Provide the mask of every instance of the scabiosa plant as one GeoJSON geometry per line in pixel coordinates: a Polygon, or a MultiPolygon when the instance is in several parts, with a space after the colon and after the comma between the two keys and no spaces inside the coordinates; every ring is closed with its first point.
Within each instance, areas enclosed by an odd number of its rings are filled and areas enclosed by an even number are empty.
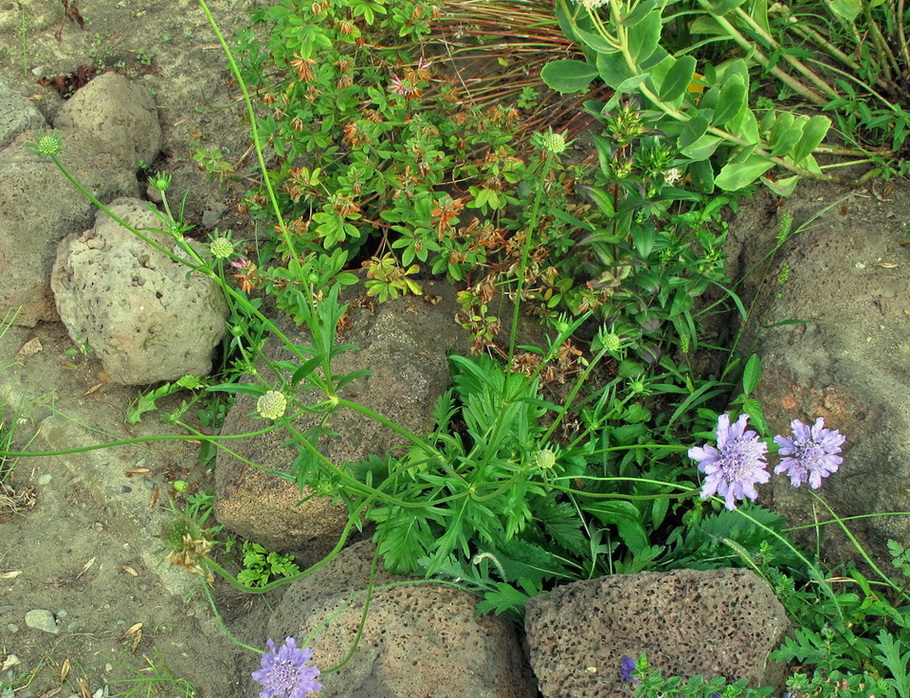
{"type": "Polygon", "coordinates": [[[297,648],[295,638],[287,637],[284,644],[276,652],[275,643],[269,638],[267,642],[269,650],[263,654],[261,662],[262,668],[252,673],[252,678],[263,687],[259,698],[303,698],[320,690],[323,686],[317,679],[320,673],[319,669],[309,664],[313,654],[312,650],[297,648]]]}
{"type": "Polygon", "coordinates": [[[256,409],[260,416],[265,419],[276,420],[283,416],[285,412],[287,404],[287,400],[284,394],[278,391],[271,390],[260,396],[257,402],[256,409]]]}
{"type": "Polygon", "coordinates": [[[792,486],[797,487],[807,481],[812,489],[818,489],[822,483],[822,479],[836,471],[843,459],[838,455],[846,438],[837,431],[824,428],[824,419],[819,417],[813,426],[809,427],[798,419],[791,421],[792,436],[775,436],[774,441],[779,447],[778,453],[783,457],[779,465],[775,467],[774,473],[785,473],[789,476],[792,486]]]}
{"type": "Polygon", "coordinates": [[[633,673],[636,668],[636,663],[634,659],[624,655],[620,664],[619,671],[620,675],[623,680],[635,683],[641,683],[638,679],[634,677],[633,673]]]}
{"type": "Polygon", "coordinates": [[[737,500],[749,499],[754,500],[759,496],[754,485],[767,482],[770,478],[765,457],[768,445],[760,440],[757,432],[747,429],[748,415],[741,415],[735,424],[730,425],[730,416],[726,413],[719,416],[715,433],[717,437],[717,448],[708,445],[688,449],[689,456],[699,462],[698,469],[707,475],[701,491],[703,500],[716,493],[724,498],[726,509],[735,510],[737,500]]]}
{"type": "Polygon", "coordinates": [[[216,259],[227,259],[234,253],[234,247],[228,236],[218,236],[211,241],[210,246],[210,251],[216,259]]]}

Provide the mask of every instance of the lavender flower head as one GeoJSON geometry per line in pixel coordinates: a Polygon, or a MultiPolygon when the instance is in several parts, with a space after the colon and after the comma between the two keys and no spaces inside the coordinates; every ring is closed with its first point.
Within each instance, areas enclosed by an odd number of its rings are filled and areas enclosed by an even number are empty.
{"type": "Polygon", "coordinates": [[[836,471],[843,460],[838,454],[846,438],[837,431],[824,428],[824,420],[820,416],[811,428],[797,419],[791,422],[792,436],[775,436],[774,441],[779,447],[779,454],[783,457],[779,465],[775,467],[774,473],[788,473],[792,486],[797,487],[808,480],[811,489],[818,489],[822,483],[822,479],[836,471]]]}
{"type": "Polygon", "coordinates": [[[701,491],[701,498],[706,499],[715,493],[723,497],[728,510],[735,510],[737,500],[749,499],[754,500],[759,496],[754,485],[767,482],[770,478],[765,457],[768,445],[759,440],[757,432],[746,429],[749,417],[745,414],[740,416],[736,423],[731,425],[729,415],[725,413],[719,416],[715,433],[717,437],[717,448],[708,445],[690,448],[687,455],[699,462],[698,469],[707,475],[701,491]]]}
{"type": "Polygon", "coordinates": [[[633,676],[633,673],[636,668],[636,663],[634,659],[627,656],[623,656],[620,664],[619,671],[621,678],[626,681],[630,681],[634,683],[641,683],[638,679],[633,676]]]}
{"type": "Polygon", "coordinates": [[[276,651],[274,643],[271,639],[267,639],[268,651],[263,654],[261,662],[262,668],[252,673],[252,678],[264,687],[259,698],[302,698],[321,689],[322,685],[317,679],[320,672],[318,668],[307,665],[313,654],[312,650],[296,648],[295,638],[287,637],[284,644],[276,651]]]}

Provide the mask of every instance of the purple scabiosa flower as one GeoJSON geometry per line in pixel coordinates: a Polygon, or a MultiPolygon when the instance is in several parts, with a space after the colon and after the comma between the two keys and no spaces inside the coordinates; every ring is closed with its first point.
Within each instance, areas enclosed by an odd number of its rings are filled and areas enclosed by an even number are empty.
{"type": "Polygon", "coordinates": [[[779,465],[775,467],[774,473],[788,473],[792,486],[797,487],[808,480],[811,489],[818,489],[822,483],[822,479],[836,471],[843,459],[839,455],[846,438],[837,431],[824,428],[824,419],[819,417],[811,428],[797,419],[791,422],[792,436],[775,436],[774,441],[779,447],[778,453],[783,457],[779,465]]]}
{"type": "Polygon", "coordinates": [[[638,679],[633,676],[633,672],[636,668],[636,663],[634,659],[624,655],[620,664],[619,671],[621,678],[626,681],[630,681],[636,683],[641,683],[638,679]]]}
{"type": "Polygon", "coordinates": [[[702,500],[716,493],[723,497],[727,510],[735,510],[737,500],[749,499],[754,500],[759,496],[754,485],[767,482],[770,478],[765,457],[768,445],[759,440],[757,432],[746,429],[749,417],[745,414],[740,416],[736,423],[731,426],[729,415],[725,413],[719,416],[715,433],[717,437],[717,448],[708,445],[690,448],[687,455],[699,462],[697,469],[707,475],[701,491],[702,500]]]}
{"type": "Polygon", "coordinates": [[[306,666],[312,657],[312,650],[296,648],[295,638],[287,637],[284,644],[276,651],[274,643],[270,638],[267,642],[269,650],[263,654],[261,662],[262,668],[252,673],[252,678],[258,683],[262,685],[264,690],[260,692],[260,698],[303,698],[322,689],[322,685],[317,679],[320,670],[313,666],[306,666]]]}

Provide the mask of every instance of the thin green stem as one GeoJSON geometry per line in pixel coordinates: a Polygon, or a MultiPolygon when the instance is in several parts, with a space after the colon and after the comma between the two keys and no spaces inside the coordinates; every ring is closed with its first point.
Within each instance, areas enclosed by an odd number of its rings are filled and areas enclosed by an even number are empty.
{"type": "Polygon", "coordinates": [[[247,87],[232,52],[211,13],[205,0],[197,0],[220,44],[230,65],[231,71],[241,91],[247,111],[251,135],[257,156],[260,169],[263,175],[263,183],[267,191],[271,205],[281,231],[285,245],[291,255],[296,256],[295,249],[283,217],[270,179],[262,150],[255,114],[247,87]]]}

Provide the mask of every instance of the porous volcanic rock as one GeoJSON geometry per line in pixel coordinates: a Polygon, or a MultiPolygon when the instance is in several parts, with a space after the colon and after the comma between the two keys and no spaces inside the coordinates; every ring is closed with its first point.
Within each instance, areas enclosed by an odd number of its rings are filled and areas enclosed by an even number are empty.
{"type": "MultiPolygon", "coordinates": [[[[72,234],[62,241],[52,270],[51,283],[59,315],[76,344],[88,343],[99,358],[111,379],[120,384],[141,385],[176,379],[186,375],[204,376],[211,370],[213,350],[224,334],[227,309],[221,289],[212,280],[198,273],[188,274],[188,268],[133,234],[103,212],[99,212],[94,227],[81,234],[72,234]]],[[[137,229],[159,229],[162,223],[142,200],[118,199],[110,207],[111,211],[137,229]]],[[[145,234],[166,249],[175,250],[175,240],[167,234],[145,230],[145,234]]]]}
{"type": "MultiPolygon", "coordinates": [[[[534,698],[537,693],[512,625],[500,617],[476,615],[477,597],[448,585],[404,580],[381,571],[376,579],[368,614],[356,652],[339,672],[319,676],[324,686],[319,696],[330,698],[390,698],[431,696],[438,698],[534,698]]],[[[280,642],[291,635],[301,642],[315,631],[310,644],[321,667],[335,666],[345,659],[361,624],[375,546],[366,541],[345,550],[312,575],[292,583],[268,622],[268,636],[280,642]]],[[[254,687],[247,694],[251,698],[259,694],[254,687]]]]}
{"type": "MultiPolygon", "coordinates": [[[[764,209],[761,197],[744,209],[731,226],[731,234],[743,245],[738,257],[746,268],[757,269],[744,286],[744,304],[753,308],[740,345],[745,353],[756,352],[762,360],[762,378],[754,394],[762,405],[772,434],[787,434],[794,418],[810,425],[823,416],[827,428],[839,430],[846,438],[841,466],[816,490],[792,487],[786,475],[777,475],[761,490],[759,502],[771,506],[796,526],[807,526],[794,535],[806,545],[816,545],[817,533],[810,525],[830,517],[812,495],[821,496],[839,517],[858,517],[848,524],[856,537],[885,566],[891,565],[886,540],[908,541],[910,522],[906,516],[874,516],[910,510],[910,405],[906,399],[910,385],[910,249],[904,244],[910,235],[910,186],[895,181],[889,196],[874,196],[865,191],[811,182],[800,183],[801,196],[776,207],[764,209]],[[772,258],[768,256],[786,219],[793,233],[772,258]]],[[[826,558],[832,562],[861,559],[854,543],[835,525],[828,525],[823,545],[826,558]]]]}
{"type": "MultiPolygon", "coordinates": [[[[372,374],[345,385],[340,396],[362,404],[419,436],[429,432],[433,405],[450,383],[447,351],[469,352],[468,338],[453,318],[457,308],[453,290],[447,284],[425,283],[426,298],[432,298],[435,304],[414,295],[378,304],[375,309],[355,308],[349,312],[350,329],[342,341],[360,348],[337,355],[331,363],[335,376],[367,368],[372,374]]],[[[267,471],[288,474],[298,452],[287,444],[288,436],[281,429],[231,442],[231,450],[242,458],[261,467],[254,467],[220,449],[217,456],[215,513],[219,521],[241,535],[274,550],[295,552],[305,564],[312,564],[335,545],[347,520],[347,509],[325,497],[313,497],[310,487],[301,492],[295,483],[267,471]]],[[[381,455],[403,444],[403,438],[375,420],[348,409],[332,413],[325,426],[339,434],[320,438],[319,451],[337,465],[358,461],[371,454],[381,455]]],[[[255,414],[255,397],[240,393],[225,421],[221,434],[248,433],[262,429],[264,421],[255,414]]],[[[278,323],[291,341],[304,347],[310,343],[308,333],[285,318],[278,323]]],[[[272,338],[263,352],[272,360],[289,360],[292,355],[272,338]]],[[[319,417],[304,414],[293,421],[301,433],[317,425],[319,417]]],[[[312,391],[300,397],[304,404],[323,402],[325,397],[312,391]]],[[[267,377],[272,372],[262,367],[260,374],[267,377]]]]}
{"type": "Polygon", "coordinates": [[[746,677],[752,686],[782,686],[787,673],[785,665],[769,662],[768,653],[777,647],[790,627],[785,610],[766,583],[750,570],[732,569],[701,571],[683,569],[666,573],[650,572],[609,576],[571,583],[534,598],[527,602],[525,626],[532,668],[539,681],[539,689],[546,698],[602,698],[606,696],[635,696],[634,686],[620,677],[619,669],[623,656],[634,658],[646,652],[649,663],[665,675],[723,677],[733,681],[746,677]]]}

